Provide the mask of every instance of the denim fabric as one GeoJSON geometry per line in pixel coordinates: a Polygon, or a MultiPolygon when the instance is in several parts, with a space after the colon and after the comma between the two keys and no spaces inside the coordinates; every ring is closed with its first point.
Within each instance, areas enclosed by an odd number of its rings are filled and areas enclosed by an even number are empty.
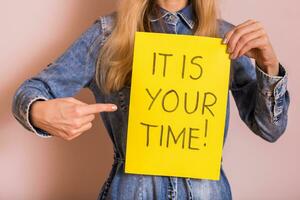
{"type": "MultiPolygon", "coordinates": [[[[12,112],[14,116],[20,123],[25,128],[41,137],[47,138],[54,137],[45,131],[33,126],[30,120],[30,105],[37,100],[45,100],[73,96],[83,88],[89,88],[93,93],[97,103],[115,103],[119,108],[116,112],[100,114],[114,147],[114,162],[110,173],[98,196],[98,200],[103,199],[179,199],[228,200],[232,199],[231,189],[222,167],[220,181],[215,181],[200,179],[160,176],[124,174],[124,162],[126,147],[126,136],[128,117],[128,110],[130,91],[130,86],[126,86],[110,95],[103,95],[96,84],[94,75],[95,71],[96,59],[104,43],[112,31],[116,13],[114,12],[98,18],[63,54],[37,74],[24,81],[15,92],[12,105],[12,112]]],[[[252,131],[266,141],[275,142],[285,131],[287,124],[287,113],[290,100],[287,88],[287,72],[280,63],[280,72],[278,76],[270,76],[259,69],[257,65],[253,65],[248,57],[243,56],[231,61],[231,78],[229,90],[233,96],[241,118],[252,131]]],[[[154,32],[166,32],[176,34],[192,34],[192,29],[194,25],[194,17],[191,4],[174,14],[159,7],[161,16],[150,15],[149,18],[154,32]],[[163,21],[167,24],[164,30],[159,21],[163,21]]],[[[223,20],[219,20],[219,36],[224,37],[225,33],[232,29],[233,25],[223,20]]],[[[228,130],[230,103],[228,98],[224,143],[225,142],[228,130]]]]}

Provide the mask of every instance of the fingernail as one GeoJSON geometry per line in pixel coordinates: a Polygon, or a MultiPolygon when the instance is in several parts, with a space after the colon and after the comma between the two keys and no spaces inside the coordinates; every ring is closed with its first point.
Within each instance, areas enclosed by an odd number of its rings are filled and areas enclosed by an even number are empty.
{"type": "Polygon", "coordinates": [[[223,40],[223,44],[227,44],[227,38],[224,38],[223,40]]]}
{"type": "Polygon", "coordinates": [[[115,105],[113,105],[112,108],[113,110],[117,110],[117,106],[115,105]]]}

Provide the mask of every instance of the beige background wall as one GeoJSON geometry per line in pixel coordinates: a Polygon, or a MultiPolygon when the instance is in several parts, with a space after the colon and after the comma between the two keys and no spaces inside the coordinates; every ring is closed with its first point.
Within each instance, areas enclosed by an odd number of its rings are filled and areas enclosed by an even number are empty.
{"type": "MultiPolygon", "coordinates": [[[[112,146],[99,118],[95,120],[94,127],[89,132],[70,142],[55,138],[47,139],[41,138],[26,130],[12,117],[11,108],[12,95],[16,89],[23,81],[39,71],[64,51],[98,16],[108,13],[114,9],[115,1],[93,0],[86,1],[78,0],[29,0],[25,1],[9,0],[1,0],[0,5],[0,58],[1,62],[0,77],[0,199],[19,200],[81,200],[96,199],[101,186],[110,169],[112,160],[112,146]]],[[[299,89],[300,81],[297,77],[299,73],[298,59],[300,30],[299,25],[299,1],[295,0],[278,1],[268,0],[221,0],[221,6],[224,18],[236,24],[252,18],[262,21],[265,25],[280,59],[289,71],[289,84],[288,88],[291,94],[291,104],[289,112],[289,125],[285,135],[273,144],[264,141],[249,131],[239,118],[233,100],[229,136],[224,149],[224,164],[232,189],[234,198],[240,200],[269,200],[284,199],[293,200],[300,199],[299,181],[300,177],[300,161],[299,156],[300,136],[298,127],[300,114],[299,108],[300,98],[299,89]]],[[[75,97],[90,104],[94,102],[92,94],[89,90],[84,89],[75,97]]]]}

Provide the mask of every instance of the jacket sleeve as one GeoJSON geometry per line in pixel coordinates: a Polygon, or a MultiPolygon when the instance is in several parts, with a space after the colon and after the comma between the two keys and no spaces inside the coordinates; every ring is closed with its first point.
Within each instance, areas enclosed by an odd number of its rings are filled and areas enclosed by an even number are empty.
{"type": "Polygon", "coordinates": [[[239,112],[240,117],[253,132],[267,141],[274,142],[283,134],[287,126],[287,114],[290,101],[289,94],[287,90],[287,73],[284,67],[279,63],[279,76],[273,76],[269,75],[260,69],[257,64],[253,65],[248,57],[243,56],[232,61],[233,79],[232,77],[231,91],[239,112]]]}
{"type": "Polygon", "coordinates": [[[12,106],[12,113],[16,120],[25,128],[41,137],[48,138],[53,136],[44,130],[40,129],[32,125],[30,118],[30,108],[33,102],[38,100],[42,101],[56,98],[69,97],[74,96],[81,88],[88,87],[95,73],[95,65],[97,56],[99,52],[99,43],[102,42],[103,37],[100,17],[86,30],[79,37],[79,38],[68,47],[63,54],[37,74],[24,81],[17,89],[13,95],[12,106]]]}

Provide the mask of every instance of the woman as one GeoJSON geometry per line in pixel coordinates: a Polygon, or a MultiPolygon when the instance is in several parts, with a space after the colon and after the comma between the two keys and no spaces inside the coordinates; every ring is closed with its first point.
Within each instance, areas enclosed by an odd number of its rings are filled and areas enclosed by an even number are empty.
{"type": "MultiPolygon", "coordinates": [[[[56,60],[38,74],[25,81],[17,90],[14,97],[12,111],[15,117],[24,127],[42,137],[59,137],[71,141],[92,127],[92,121],[99,112],[114,145],[114,163],[109,176],[101,190],[98,199],[196,199],[221,200],[232,199],[230,187],[222,167],[220,181],[174,177],[137,175],[124,173],[124,162],[126,146],[126,134],[128,118],[128,110],[134,37],[135,31],[158,32],[166,32],[172,34],[189,34],[223,38],[232,59],[232,76],[230,89],[235,100],[241,118],[255,134],[270,142],[275,142],[285,131],[287,124],[287,112],[289,104],[289,95],[287,89],[287,74],[284,68],[279,62],[264,29],[260,23],[254,20],[249,20],[237,26],[217,18],[216,0],[128,0],[121,1],[117,11],[101,17],[56,60]],[[96,104],[88,105],[72,97],[84,87],[91,89],[95,96],[96,104]],[[255,58],[255,68],[249,58],[255,58]]],[[[229,102],[228,100],[225,133],[224,141],[226,139],[229,116],[229,102]]]]}

